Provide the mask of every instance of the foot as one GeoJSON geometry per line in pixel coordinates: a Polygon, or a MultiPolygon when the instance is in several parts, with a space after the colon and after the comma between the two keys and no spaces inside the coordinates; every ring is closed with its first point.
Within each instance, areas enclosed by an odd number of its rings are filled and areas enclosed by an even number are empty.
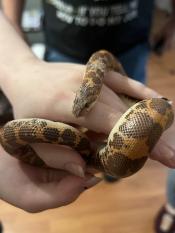
{"type": "Polygon", "coordinates": [[[175,233],[175,209],[170,206],[171,205],[166,205],[161,208],[155,220],[155,233],[175,233]]]}

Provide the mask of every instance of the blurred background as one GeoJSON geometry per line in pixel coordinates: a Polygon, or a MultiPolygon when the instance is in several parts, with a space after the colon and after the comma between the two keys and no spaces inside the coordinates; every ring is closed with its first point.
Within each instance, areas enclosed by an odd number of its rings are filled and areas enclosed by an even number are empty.
{"type": "MultiPolygon", "coordinates": [[[[157,212],[165,200],[165,191],[167,168],[157,162],[149,160],[143,169],[135,175],[131,177],[115,183],[108,183],[104,181],[92,189],[83,194],[77,201],[69,206],[58,209],[46,211],[38,214],[30,214],[11,206],[4,202],[0,201],[0,217],[4,226],[4,233],[29,233],[33,232],[40,233],[68,233],[72,232],[81,233],[104,233],[108,232],[113,233],[153,233],[153,223],[157,212]]],[[[153,51],[150,57],[147,71],[148,73],[148,85],[170,99],[175,100],[175,55],[174,51],[170,51],[160,56],[153,51]]],[[[28,38],[30,44],[34,52],[42,59],[44,51],[42,28],[41,24],[42,18],[42,13],[40,1],[29,0],[27,3],[22,22],[23,28],[28,38]]],[[[160,1],[156,1],[156,7],[154,21],[152,27],[152,35],[163,26],[168,18],[171,11],[169,1],[160,1]]]]}

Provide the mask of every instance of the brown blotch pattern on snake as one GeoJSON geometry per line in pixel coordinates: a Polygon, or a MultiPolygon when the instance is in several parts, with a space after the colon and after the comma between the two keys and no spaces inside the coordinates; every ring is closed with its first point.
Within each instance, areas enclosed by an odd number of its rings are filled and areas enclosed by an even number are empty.
{"type": "Polygon", "coordinates": [[[37,140],[38,142],[37,137],[37,131],[38,127],[34,126],[32,127],[25,125],[24,125],[20,127],[19,130],[18,135],[21,140],[31,142],[31,143],[37,140]]]}
{"type": "Polygon", "coordinates": [[[152,101],[150,103],[150,107],[159,113],[163,115],[165,114],[167,109],[170,108],[170,104],[168,104],[167,100],[164,104],[162,101],[161,103],[159,99],[152,99],[152,101]]]}
{"type": "Polygon", "coordinates": [[[122,138],[122,136],[117,133],[114,133],[112,141],[110,138],[109,145],[111,147],[115,147],[116,149],[120,149],[124,146],[124,142],[125,142],[124,138],[122,138]]]}
{"type": "Polygon", "coordinates": [[[44,128],[43,133],[43,135],[47,140],[52,141],[56,141],[54,142],[58,141],[58,139],[60,135],[60,133],[58,129],[49,127],[45,127],[47,128],[44,128]]]}
{"type": "Polygon", "coordinates": [[[124,177],[128,176],[133,173],[137,172],[144,164],[147,158],[148,157],[143,157],[138,159],[132,160],[128,158],[124,155],[119,153],[112,155],[108,157],[107,166],[108,167],[110,167],[110,173],[113,173],[115,177],[116,175],[116,171],[118,177],[124,177]]]}
{"type": "Polygon", "coordinates": [[[70,145],[74,146],[76,143],[76,135],[73,131],[69,129],[65,129],[61,135],[62,138],[65,143],[66,141],[68,145],[70,145]]]}
{"type": "Polygon", "coordinates": [[[149,152],[151,152],[151,151],[159,139],[163,131],[163,130],[160,124],[158,123],[154,123],[152,130],[148,138],[147,139],[146,144],[147,144],[149,148],[149,152]]]}
{"type": "Polygon", "coordinates": [[[88,147],[90,150],[90,143],[88,139],[84,138],[82,138],[77,145],[76,149],[79,151],[87,150],[88,147]]]}
{"type": "Polygon", "coordinates": [[[119,131],[123,133],[123,135],[130,137],[137,138],[139,139],[142,138],[146,137],[149,133],[150,128],[152,128],[154,124],[154,122],[152,118],[147,114],[146,113],[138,112],[136,116],[135,114],[130,120],[126,121],[121,125],[119,127],[119,131]],[[135,129],[133,132],[133,128],[135,128],[135,129]]]}

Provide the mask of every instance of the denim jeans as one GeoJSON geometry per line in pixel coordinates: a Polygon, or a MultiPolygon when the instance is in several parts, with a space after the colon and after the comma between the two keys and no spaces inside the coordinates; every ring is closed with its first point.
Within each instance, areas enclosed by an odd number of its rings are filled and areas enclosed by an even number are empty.
{"type": "Polygon", "coordinates": [[[175,208],[175,169],[169,169],[167,181],[167,190],[166,188],[167,196],[167,200],[170,205],[175,208]]]}
{"type": "MultiPolygon", "coordinates": [[[[118,56],[119,61],[120,61],[129,77],[130,77],[143,83],[145,83],[146,79],[146,68],[147,62],[149,55],[150,49],[148,43],[145,42],[137,45],[126,52],[118,56]]],[[[46,61],[55,62],[66,62],[77,63],[81,63],[81,61],[77,59],[73,58],[61,53],[56,50],[52,48],[47,48],[46,50],[45,59],[46,61]]]]}

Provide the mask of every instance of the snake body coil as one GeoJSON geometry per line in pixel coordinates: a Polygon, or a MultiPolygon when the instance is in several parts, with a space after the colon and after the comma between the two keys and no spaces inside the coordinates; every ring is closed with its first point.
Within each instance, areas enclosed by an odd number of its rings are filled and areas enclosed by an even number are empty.
{"type": "MultiPolygon", "coordinates": [[[[99,148],[94,152],[91,147],[88,137],[77,129],[68,125],[43,119],[22,119],[10,121],[3,126],[0,131],[0,143],[8,153],[20,159],[33,165],[41,166],[45,166],[44,162],[40,159],[30,145],[33,143],[44,143],[59,144],[69,146],[78,151],[88,164],[102,171],[115,177],[126,177],[131,175],[138,171],[144,164],[149,154],[159,139],[162,134],[172,123],[174,117],[172,107],[166,99],[156,98],[140,101],[136,100],[134,105],[126,111],[116,124],[109,135],[107,142],[103,147],[99,148]]],[[[87,64],[87,68],[79,90],[74,101],[73,114],[77,117],[81,116],[91,109],[100,94],[105,73],[111,70],[125,74],[124,70],[120,64],[111,53],[103,50],[93,54],[87,64]]]]}

